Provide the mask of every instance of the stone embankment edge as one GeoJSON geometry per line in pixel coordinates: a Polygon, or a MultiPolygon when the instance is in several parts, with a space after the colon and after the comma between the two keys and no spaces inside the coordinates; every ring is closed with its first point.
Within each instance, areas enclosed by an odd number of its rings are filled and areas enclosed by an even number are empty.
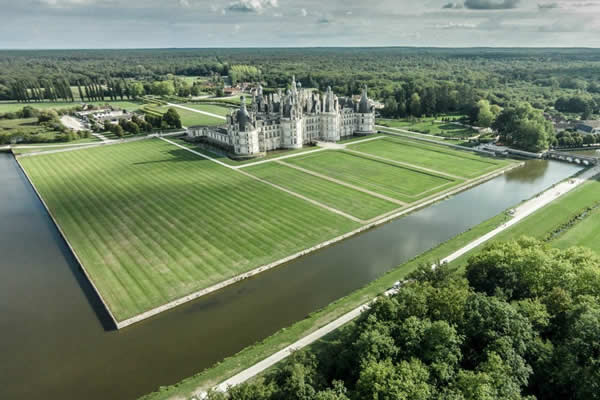
{"type": "Polygon", "coordinates": [[[85,276],[97,294],[116,327],[119,328],[119,323],[114,316],[107,303],[93,281],[91,277],[86,270],[82,262],[75,251],[74,247],[72,246],[57,220],[41,195],[38,191],[32,180],[25,169],[21,164],[18,157],[14,156],[17,164],[29,182],[34,191],[46,210],[51,219],[79,265],[85,276]]]}
{"type": "Polygon", "coordinates": [[[259,267],[216,284],[167,303],[117,323],[117,328],[121,329],[125,327],[144,320],[188,302],[254,276],[303,256],[341,241],[368,230],[379,225],[389,222],[401,216],[408,214],[480,184],[515,168],[521,167],[524,163],[514,163],[498,170],[492,172],[467,184],[418,204],[412,207],[404,209],[342,235],[321,243],[276,261],[259,267]]]}

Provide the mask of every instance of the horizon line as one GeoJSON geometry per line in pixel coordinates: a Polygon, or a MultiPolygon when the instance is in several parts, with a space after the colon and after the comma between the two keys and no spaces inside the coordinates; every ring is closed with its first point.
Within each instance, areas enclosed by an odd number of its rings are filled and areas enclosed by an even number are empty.
{"type": "Polygon", "coordinates": [[[546,49],[550,50],[555,49],[565,49],[600,50],[600,47],[584,46],[495,46],[424,46],[398,45],[374,45],[370,46],[338,45],[333,46],[245,46],[241,47],[237,46],[221,46],[199,47],[69,47],[35,48],[0,48],[0,51],[63,51],[67,50],[72,51],[97,50],[229,50],[252,49],[330,49],[334,48],[359,49],[459,49],[546,49]]]}

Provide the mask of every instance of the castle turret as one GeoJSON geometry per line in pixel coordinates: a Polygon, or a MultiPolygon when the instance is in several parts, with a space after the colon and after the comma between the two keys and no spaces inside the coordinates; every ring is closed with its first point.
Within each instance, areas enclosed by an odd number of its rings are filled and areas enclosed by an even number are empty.
{"type": "Polygon", "coordinates": [[[359,113],[370,113],[371,109],[367,95],[367,89],[366,85],[365,85],[362,91],[362,95],[359,104],[359,113]]]}
{"type": "Polygon", "coordinates": [[[246,108],[245,96],[241,96],[240,99],[241,105],[240,103],[240,108],[237,113],[237,121],[239,125],[239,130],[242,132],[246,131],[246,126],[251,120],[250,116],[246,108]]]}
{"type": "Polygon", "coordinates": [[[375,117],[374,108],[370,104],[369,100],[367,96],[367,89],[366,84],[363,89],[361,98],[358,107],[358,113],[356,116],[356,125],[357,129],[356,134],[359,135],[367,135],[375,133],[375,117]]]}

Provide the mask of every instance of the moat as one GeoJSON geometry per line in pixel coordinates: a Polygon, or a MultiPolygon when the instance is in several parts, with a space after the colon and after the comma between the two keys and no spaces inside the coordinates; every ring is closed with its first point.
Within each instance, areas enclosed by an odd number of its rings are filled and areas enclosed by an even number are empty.
{"type": "Polygon", "coordinates": [[[0,153],[0,312],[0,351],[3,356],[0,362],[0,398],[11,399],[42,396],[48,399],[84,398],[89,399],[131,399],[193,374],[263,338],[371,281],[401,263],[530,197],[578,171],[575,165],[544,161],[529,161],[522,167],[444,201],[250,279],[244,281],[121,331],[115,330],[103,307],[26,179],[10,154],[0,153]]]}

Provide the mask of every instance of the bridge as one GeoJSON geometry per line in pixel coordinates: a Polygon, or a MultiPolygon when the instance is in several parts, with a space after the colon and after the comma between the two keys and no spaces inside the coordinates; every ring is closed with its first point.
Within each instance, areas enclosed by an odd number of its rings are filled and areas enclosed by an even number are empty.
{"type": "Polygon", "coordinates": [[[576,154],[569,152],[562,152],[551,150],[544,154],[545,158],[548,158],[587,166],[596,165],[600,165],[600,159],[597,157],[587,156],[576,154]]]}

